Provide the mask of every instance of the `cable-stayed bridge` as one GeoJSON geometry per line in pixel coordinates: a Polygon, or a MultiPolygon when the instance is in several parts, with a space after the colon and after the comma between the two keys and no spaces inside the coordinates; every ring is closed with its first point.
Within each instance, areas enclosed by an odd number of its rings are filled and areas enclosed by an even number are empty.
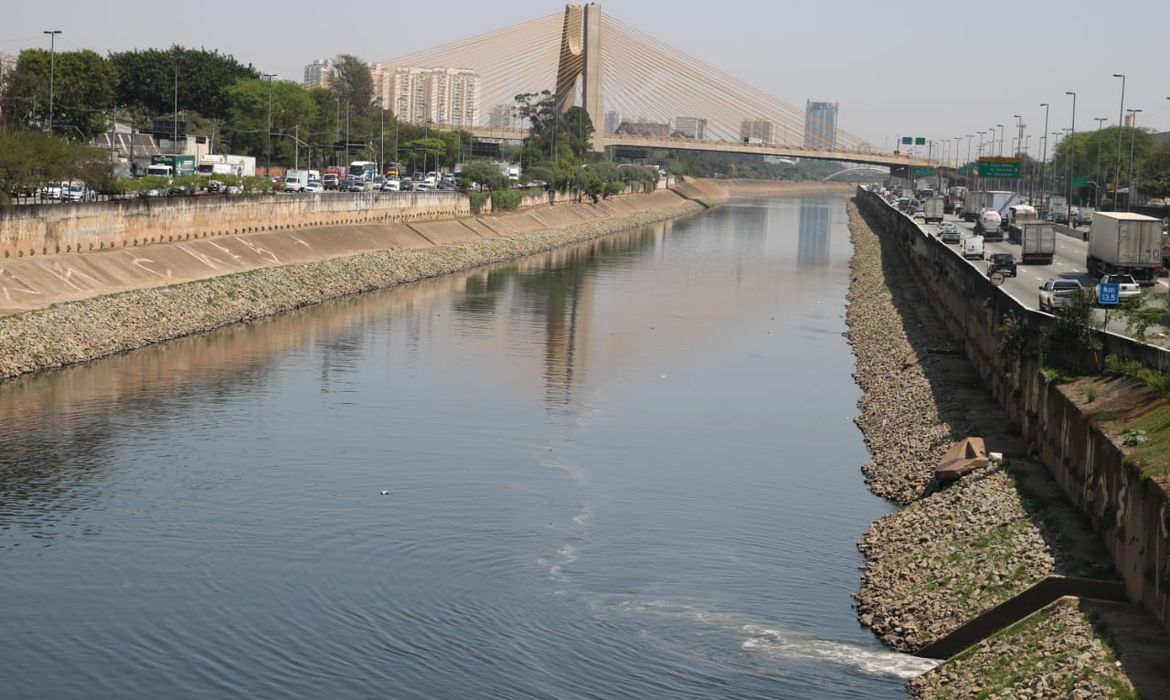
{"type": "MultiPolygon", "coordinates": [[[[598,3],[566,6],[565,10],[508,27],[380,62],[376,64],[388,85],[399,68],[433,68],[466,69],[478,75],[478,114],[473,125],[453,120],[435,126],[464,129],[483,140],[519,140],[525,136],[524,126],[514,119],[493,125],[493,113],[506,113],[519,94],[554,91],[560,110],[576,105],[586,109],[595,127],[592,145],[597,152],[609,148],[691,150],[816,159],[887,166],[930,165],[929,161],[903,154],[881,152],[869,143],[837,127],[835,112],[829,121],[793,106],[602,12],[598,3]],[[622,123],[615,129],[613,115],[622,115],[622,123]]],[[[393,103],[388,105],[403,121],[412,122],[410,97],[395,89],[393,103]]],[[[437,99],[434,93],[415,97],[437,99]]]]}

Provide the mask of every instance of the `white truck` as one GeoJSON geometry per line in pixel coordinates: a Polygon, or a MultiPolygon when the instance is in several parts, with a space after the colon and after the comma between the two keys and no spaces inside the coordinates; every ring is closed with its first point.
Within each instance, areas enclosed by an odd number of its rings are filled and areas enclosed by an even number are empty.
{"type": "Polygon", "coordinates": [[[1129,212],[1095,212],[1089,240],[1086,268],[1089,274],[1098,278],[1107,274],[1129,274],[1140,284],[1146,286],[1154,284],[1163,264],[1163,240],[1161,232],[1162,225],[1159,219],[1129,212]]]}
{"type": "Polygon", "coordinates": [[[310,172],[307,170],[299,170],[291,169],[286,172],[284,180],[284,190],[291,192],[303,192],[308,185],[310,178],[310,172]]]}
{"type": "Polygon", "coordinates": [[[255,176],[256,157],[224,154],[208,154],[199,159],[196,170],[197,174],[204,176],[225,176],[246,177],[255,176]]]}
{"type": "Polygon", "coordinates": [[[942,223],[944,216],[945,203],[945,198],[940,196],[935,196],[928,199],[924,202],[924,219],[925,223],[942,223]]]}
{"type": "Polygon", "coordinates": [[[1041,221],[1037,211],[1033,206],[1024,204],[1016,204],[1010,206],[1007,211],[1003,224],[1006,229],[1010,240],[1014,243],[1020,243],[1020,237],[1022,226],[1027,223],[1041,221]]]}
{"type": "Polygon", "coordinates": [[[1050,196],[1048,200],[1048,218],[1055,223],[1065,224],[1069,224],[1069,206],[1066,198],[1062,196],[1050,196]]]}
{"type": "Polygon", "coordinates": [[[986,210],[990,209],[1002,214],[1007,206],[1012,203],[1016,196],[1012,191],[969,191],[964,202],[962,218],[968,221],[977,221],[979,216],[986,210]]]}
{"type": "Polygon", "coordinates": [[[978,219],[974,228],[974,232],[985,240],[992,241],[1003,241],[1002,218],[997,211],[990,209],[986,209],[980,214],[978,219]]]}
{"type": "Polygon", "coordinates": [[[961,241],[962,254],[965,259],[976,259],[983,260],[985,256],[984,238],[976,234],[971,236],[964,237],[961,241]]]}
{"type": "Polygon", "coordinates": [[[1055,252],[1056,242],[1056,232],[1054,224],[1037,220],[1021,223],[1018,238],[1021,248],[1021,261],[1025,263],[1033,263],[1051,265],[1055,252]]]}

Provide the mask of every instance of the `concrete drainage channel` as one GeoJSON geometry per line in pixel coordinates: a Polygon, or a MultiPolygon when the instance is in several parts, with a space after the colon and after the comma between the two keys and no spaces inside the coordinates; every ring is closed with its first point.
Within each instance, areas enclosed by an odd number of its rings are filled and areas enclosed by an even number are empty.
{"type": "Polygon", "coordinates": [[[950,660],[909,684],[910,694],[921,697],[1125,697],[1134,689],[1157,696],[1170,682],[1162,663],[1151,663],[1133,648],[1110,647],[1089,604],[1108,606],[1116,629],[1141,630],[1144,647],[1170,653],[1164,631],[1140,608],[1110,601],[1126,600],[1126,586],[1114,571],[1112,557],[1095,530],[1041,463],[1015,417],[1001,409],[977,368],[968,359],[968,340],[954,337],[949,323],[937,316],[905,243],[851,206],[850,221],[855,253],[848,311],[849,338],[857,358],[857,379],[864,391],[857,420],[874,457],[864,470],[871,490],[905,507],[875,523],[858,546],[867,560],[857,598],[858,619],[895,650],[950,660]]]}

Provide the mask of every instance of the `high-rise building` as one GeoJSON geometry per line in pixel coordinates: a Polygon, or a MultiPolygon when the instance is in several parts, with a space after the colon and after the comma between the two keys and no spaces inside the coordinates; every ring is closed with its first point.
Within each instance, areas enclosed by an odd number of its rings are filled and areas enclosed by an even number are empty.
{"type": "Polygon", "coordinates": [[[611,134],[616,133],[622,121],[621,114],[620,112],[611,110],[606,112],[604,116],[604,133],[611,134]]]}
{"type": "Polygon", "coordinates": [[[518,109],[515,104],[498,104],[492,108],[489,114],[488,125],[494,129],[516,129],[521,128],[520,124],[521,120],[519,116],[518,109]]]}
{"type": "Polygon", "coordinates": [[[675,130],[678,135],[688,138],[699,140],[705,140],[705,133],[708,122],[706,118],[676,116],[675,125],[675,130]]]}
{"type": "Polygon", "coordinates": [[[380,78],[385,87],[379,99],[403,121],[418,124],[429,122],[442,125],[470,127],[478,124],[481,80],[478,74],[469,69],[430,67],[397,66],[392,69],[385,67],[379,67],[380,78]]]}
{"type": "Polygon", "coordinates": [[[332,86],[336,75],[334,63],[331,59],[319,59],[305,66],[303,83],[304,87],[309,88],[323,87],[327,88],[332,86]]]}
{"type": "Polygon", "coordinates": [[[773,142],[773,124],[770,120],[764,119],[746,119],[741,122],[740,133],[740,140],[744,142],[770,144],[773,142]]]}
{"type": "Polygon", "coordinates": [[[806,118],[804,146],[810,148],[826,150],[835,148],[837,144],[836,131],[837,131],[838,103],[806,101],[806,118]]]}

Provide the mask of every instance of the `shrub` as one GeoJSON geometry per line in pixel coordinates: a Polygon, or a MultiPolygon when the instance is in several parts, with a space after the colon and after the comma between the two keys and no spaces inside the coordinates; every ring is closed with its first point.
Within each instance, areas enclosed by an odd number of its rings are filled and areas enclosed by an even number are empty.
{"type": "Polygon", "coordinates": [[[471,211],[474,214],[478,215],[482,211],[487,199],[486,193],[473,191],[468,193],[471,211]]]}
{"type": "Polygon", "coordinates": [[[1123,360],[1115,356],[1111,355],[1105,358],[1105,368],[1108,373],[1132,378],[1142,382],[1155,391],[1164,396],[1170,397],[1170,374],[1160,372],[1146,366],[1135,360],[1123,360]]]}
{"type": "Polygon", "coordinates": [[[523,197],[523,193],[516,190],[500,190],[491,192],[492,207],[493,211],[513,211],[518,209],[523,197]]]}

